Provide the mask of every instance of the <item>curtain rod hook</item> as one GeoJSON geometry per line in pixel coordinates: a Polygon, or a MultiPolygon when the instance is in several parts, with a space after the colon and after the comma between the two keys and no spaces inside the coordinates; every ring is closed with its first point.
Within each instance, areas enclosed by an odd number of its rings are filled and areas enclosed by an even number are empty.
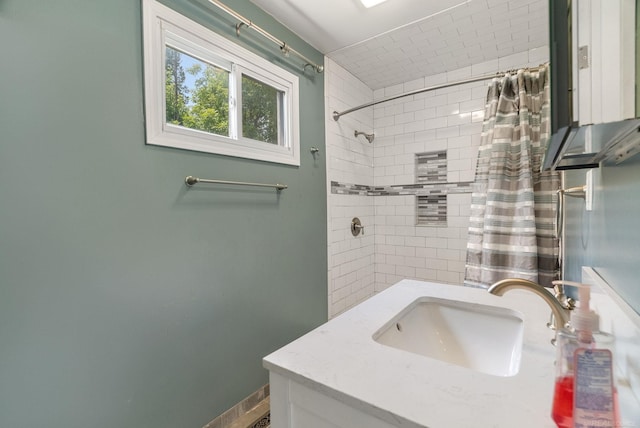
{"type": "Polygon", "coordinates": [[[235,25],[236,31],[237,38],[238,37],[240,37],[240,31],[242,27],[243,26],[245,25],[244,22],[240,22],[235,25]]]}

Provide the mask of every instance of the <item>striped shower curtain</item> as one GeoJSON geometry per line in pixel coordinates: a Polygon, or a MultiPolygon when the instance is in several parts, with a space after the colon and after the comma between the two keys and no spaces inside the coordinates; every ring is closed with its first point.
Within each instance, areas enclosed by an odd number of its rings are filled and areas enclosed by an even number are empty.
{"type": "Polygon", "coordinates": [[[558,277],[558,240],[554,237],[555,201],[560,181],[557,172],[540,172],[543,152],[550,135],[549,74],[548,67],[542,67],[536,72],[521,70],[516,74],[494,79],[489,86],[487,97],[472,200],[468,237],[465,285],[486,288],[497,281],[506,278],[523,278],[548,286],[558,277]]]}

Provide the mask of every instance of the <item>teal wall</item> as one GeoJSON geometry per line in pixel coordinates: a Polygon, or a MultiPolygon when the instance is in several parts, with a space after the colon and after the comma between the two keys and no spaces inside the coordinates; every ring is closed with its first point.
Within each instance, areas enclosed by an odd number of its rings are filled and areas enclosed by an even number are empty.
{"type": "MultiPolygon", "coordinates": [[[[269,381],[260,358],[325,321],[327,310],[326,199],[324,149],[315,161],[309,151],[310,146],[324,147],[323,75],[301,77],[301,164],[300,168],[144,145],[141,4],[134,0],[1,0],[0,5],[0,428],[200,427],[269,381]],[[202,186],[187,190],[183,183],[185,175],[241,181],[282,182],[290,186],[278,197],[272,190],[226,189],[202,186]]],[[[246,0],[233,0],[229,4],[306,55],[322,63],[322,56],[246,0]]],[[[174,1],[186,13],[232,37],[232,21],[213,17],[205,3],[174,1]]],[[[278,55],[276,46],[257,42],[257,34],[243,36],[245,46],[267,57],[278,55]]]]}
{"type": "MultiPolygon", "coordinates": [[[[581,280],[581,266],[591,266],[640,314],[640,155],[618,166],[606,166],[593,170],[594,178],[594,192],[593,211],[589,212],[585,211],[585,202],[579,199],[567,198],[566,235],[566,243],[565,278],[571,280],[581,280]]],[[[585,184],[585,170],[566,171],[566,188],[585,184]]]]}

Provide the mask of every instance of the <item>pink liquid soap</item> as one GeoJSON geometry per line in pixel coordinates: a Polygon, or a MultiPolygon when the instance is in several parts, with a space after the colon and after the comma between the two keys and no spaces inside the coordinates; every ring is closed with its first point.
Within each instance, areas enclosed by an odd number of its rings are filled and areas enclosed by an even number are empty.
{"type": "Polygon", "coordinates": [[[552,411],[552,417],[558,427],[559,428],[573,428],[573,397],[574,387],[573,376],[566,376],[556,379],[552,411]]]}
{"type": "MultiPolygon", "coordinates": [[[[574,391],[574,380],[573,376],[567,376],[556,379],[552,411],[552,417],[558,428],[573,428],[573,413],[574,391]]],[[[613,391],[614,397],[613,403],[614,413],[614,427],[619,426],[620,416],[619,417],[618,394],[616,387],[613,391]]]]}

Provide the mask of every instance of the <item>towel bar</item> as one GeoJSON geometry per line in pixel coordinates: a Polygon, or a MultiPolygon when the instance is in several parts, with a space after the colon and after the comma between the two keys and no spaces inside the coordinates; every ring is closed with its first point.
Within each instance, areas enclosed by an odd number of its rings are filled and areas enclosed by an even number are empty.
{"type": "Polygon", "coordinates": [[[262,183],[242,182],[233,181],[217,180],[204,179],[196,177],[191,176],[187,176],[185,179],[185,184],[190,187],[198,183],[220,184],[231,185],[251,186],[260,187],[270,187],[275,188],[279,191],[283,190],[288,188],[288,186],[283,184],[266,184],[262,183]]]}

